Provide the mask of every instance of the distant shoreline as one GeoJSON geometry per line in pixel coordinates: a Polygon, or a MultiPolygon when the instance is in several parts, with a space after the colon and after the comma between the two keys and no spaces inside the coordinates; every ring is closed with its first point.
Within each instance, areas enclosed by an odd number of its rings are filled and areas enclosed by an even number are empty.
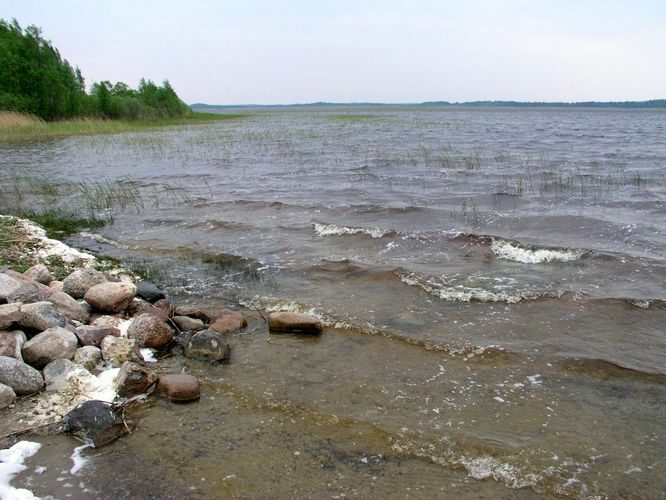
{"type": "Polygon", "coordinates": [[[666,109],[666,99],[655,99],[644,101],[596,101],[574,102],[534,102],[512,101],[476,101],[462,102],[432,101],[417,103],[396,103],[356,102],[344,103],[322,102],[295,104],[217,104],[195,103],[190,105],[191,110],[202,110],[209,111],[235,109],[280,109],[291,108],[295,109],[308,108],[338,108],[342,107],[353,108],[458,108],[549,108],[576,109],[580,108],[621,109],[666,109]]]}

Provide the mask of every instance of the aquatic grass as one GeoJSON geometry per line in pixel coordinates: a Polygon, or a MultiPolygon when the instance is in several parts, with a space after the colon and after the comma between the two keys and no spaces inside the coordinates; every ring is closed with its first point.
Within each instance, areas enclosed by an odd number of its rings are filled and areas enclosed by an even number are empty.
{"type": "Polygon", "coordinates": [[[104,226],[108,221],[93,216],[89,217],[80,217],[79,215],[58,210],[49,210],[44,212],[28,211],[30,212],[21,211],[16,214],[19,218],[29,219],[44,229],[49,237],[59,237],[71,235],[83,228],[90,229],[96,229],[104,226]]]}
{"type": "Polygon", "coordinates": [[[345,114],[333,114],[328,116],[332,120],[347,122],[358,122],[372,120],[376,120],[380,118],[379,116],[370,114],[343,113],[345,114]]]}
{"type": "Polygon", "coordinates": [[[227,120],[233,120],[245,118],[248,114],[234,113],[193,113],[180,117],[174,118],[143,120],[110,120],[86,118],[65,121],[47,122],[25,115],[3,113],[0,117],[0,142],[14,142],[43,140],[78,135],[109,134],[150,130],[163,127],[195,125],[227,120]]]}

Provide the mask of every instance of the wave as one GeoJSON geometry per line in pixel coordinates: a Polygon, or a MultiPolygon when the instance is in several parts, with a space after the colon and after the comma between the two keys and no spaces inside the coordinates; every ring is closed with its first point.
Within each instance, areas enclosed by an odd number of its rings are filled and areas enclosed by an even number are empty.
{"type": "Polygon", "coordinates": [[[313,224],[313,228],[316,234],[323,237],[330,236],[365,235],[374,238],[382,238],[386,236],[393,236],[397,234],[395,231],[378,228],[377,227],[373,228],[351,227],[334,224],[328,224],[315,222],[313,224]]]}
{"type": "Polygon", "coordinates": [[[574,261],[579,259],[588,253],[587,250],[560,248],[541,248],[523,245],[518,242],[492,237],[490,247],[494,254],[501,258],[518,262],[532,264],[555,262],[565,262],[574,261]]]}
{"type": "Polygon", "coordinates": [[[564,291],[543,291],[527,289],[519,290],[511,290],[504,286],[497,286],[493,289],[486,289],[479,287],[472,287],[461,284],[447,284],[434,278],[403,270],[399,270],[395,272],[402,282],[410,286],[419,287],[428,293],[445,301],[452,302],[500,302],[512,304],[524,301],[546,298],[560,298],[564,295],[564,291]]]}

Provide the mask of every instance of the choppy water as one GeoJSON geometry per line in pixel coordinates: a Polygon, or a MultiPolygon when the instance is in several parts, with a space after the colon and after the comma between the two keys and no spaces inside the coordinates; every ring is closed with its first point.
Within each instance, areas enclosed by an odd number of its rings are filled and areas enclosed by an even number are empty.
{"type": "Polygon", "coordinates": [[[399,108],[311,110],[252,113],[239,120],[135,134],[69,138],[45,143],[0,145],[5,204],[36,204],[34,196],[13,196],[18,171],[32,178],[32,189],[46,205],[79,206],[90,202],[80,191],[58,200],[37,181],[119,181],[137,191],[137,197],[96,212],[114,220],[97,233],[73,237],[70,242],[143,265],[180,301],[203,305],[245,305],[251,321],[247,333],[235,337],[232,364],[212,369],[176,356],[164,370],[186,370],[204,378],[203,400],[187,407],[157,402],[141,416],[140,431],[106,451],[95,452],[84,477],[92,490],[138,495],[149,482],[167,474],[175,496],[340,496],[496,496],[536,495],[662,497],[666,483],[666,113],[646,110],[419,110],[399,108]],[[295,310],[318,314],[327,326],[320,340],[269,336],[256,309],[295,310]],[[129,453],[135,471],[121,493],[112,466],[129,453]]]}

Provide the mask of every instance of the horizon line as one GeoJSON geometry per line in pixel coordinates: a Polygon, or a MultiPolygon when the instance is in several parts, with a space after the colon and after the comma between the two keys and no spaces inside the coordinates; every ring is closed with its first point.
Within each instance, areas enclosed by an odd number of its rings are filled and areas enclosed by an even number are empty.
{"type": "Polygon", "coordinates": [[[531,101],[497,100],[450,101],[442,100],[420,101],[390,102],[374,101],[320,101],[293,103],[275,103],[261,104],[257,103],[227,104],[212,104],[198,101],[187,105],[191,107],[227,108],[234,107],[304,107],[327,106],[466,106],[543,106],[562,107],[603,106],[646,107],[666,107],[666,98],[656,98],[644,100],[604,101],[589,100],[585,101],[531,101]]]}

